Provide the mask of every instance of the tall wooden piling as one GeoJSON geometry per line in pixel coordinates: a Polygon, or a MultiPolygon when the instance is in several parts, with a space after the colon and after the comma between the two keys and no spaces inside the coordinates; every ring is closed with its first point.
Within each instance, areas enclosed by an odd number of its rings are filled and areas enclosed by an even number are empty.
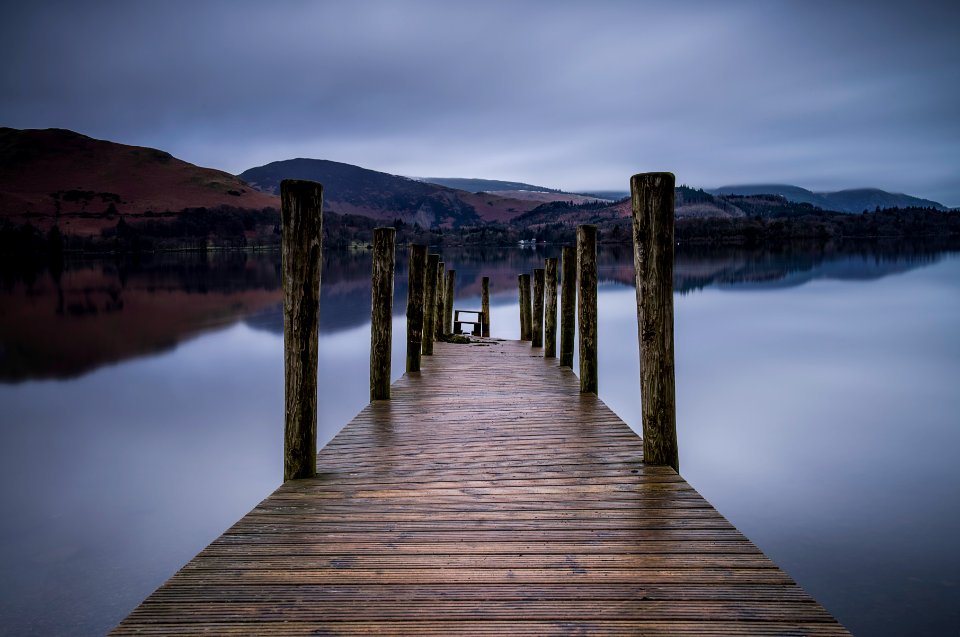
{"type": "Polygon", "coordinates": [[[442,339],[444,334],[443,316],[444,302],[444,298],[445,262],[439,261],[437,271],[437,285],[436,306],[434,310],[435,314],[434,320],[435,328],[434,340],[438,341],[442,339]]]}
{"type": "Polygon", "coordinates": [[[444,334],[452,334],[453,330],[453,321],[455,289],[455,283],[456,271],[452,269],[447,271],[446,275],[444,299],[444,314],[443,318],[444,324],[444,334]]]}
{"type": "Polygon", "coordinates": [[[481,310],[483,314],[481,325],[481,335],[484,337],[490,337],[490,317],[489,294],[489,277],[482,277],[481,284],[481,310]]]}
{"type": "Polygon", "coordinates": [[[577,269],[576,252],[574,246],[563,246],[561,254],[561,316],[560,339],[560,366],[573,368],[574,355],[576,301],[576,283],[577,269]]]}
{"type": "Polygon", "coordinates": [[[415,245],[411,244],[409,250],[408,285],[408,293],[406,313],[407,327],[406,372],[420,371],[420,367],[422,348],[422,338],[424,307],[424,279],[427,251],[426,245],[415,245]]]}
{"type": "Polygon", "coordinates": [[[530,274],[521,274],[518,278],[519,291],[520,313],[521,335],[520,340],[529,341],[532,339],[532,310],[531,305],[530,274]]]}
{"type": "Polygon", "coordinates": [[[317,429],[317,381],[319,306],[322,256],[322,184],[310,181],[290,179],[281,181],[281,232],[282,284],[284,300],[284,385],[285,395],[284,480],[316,477],[317,429]]]}
{"type": "Polygon", "coordinates": [[[519,340],[525,340],[526,328],[526,319],[524,311],[523,274],[518,274],[517,281],[518,279],[518,303],[519,315],[520,333],[519,340]]]}
{"type": "Polygon", "coordinates": [[[541,268],[534,269],[533,286],[532,311],[532,324],[531,322],[532,334],[531,343],[532,347],[543,347],[544,296],[545,271],[541,268]]]}
{"type": "Polygon", "coordinates": [[[597,314],[597,255],[596,250],[597,228],[592,225],[582,225],[577,227],[578,297],[579,353],[580,384],[582,393],[598,393],[597,314]]]}
{"type": "Polygon", "coordinates": [[[640,351],[641,399],[645,463],[657,465],[669,465],[679,471],[676,421],[673,316],[673,281],[675,178],[672,173],[643,173],[631,177],[631,193],[639,346],[640,351]]]}
{"type": "Polygon", "coordinates": [[[544,283],[545,289],[544,316],[544,355],[547,359],[556,357],[557,323],[557,287],[558,259],[548,257],[545,261],[545,279],[544,283]]]}
{"type": "Polygon", "coordinates": [[[392,317],[394,289],[395,239],[396,230],[392,227],[374,228],[373,236],[371,330],[370,367],[370,401],[390,399],[392,352],[392,317]]]}
{"type": "Polygon", "coordinates": [[[423,323],[423,332],[422,355],[432,355],[435,332],[437,281],[436,273],[440,258],[438,254],[428,254],[427,259],[425,273],[424,314],[423,323]]]}

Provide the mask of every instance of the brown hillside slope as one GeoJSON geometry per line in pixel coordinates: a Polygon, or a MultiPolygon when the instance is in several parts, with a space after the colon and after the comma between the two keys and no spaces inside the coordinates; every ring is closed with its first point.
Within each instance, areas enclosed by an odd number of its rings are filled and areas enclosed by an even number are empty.
{"type": "Polygon", "coordinates": [[[103,227],[117,224],[117,213],[125,214],[130,221],[147,212],[177,211],[190,207],[209,207],[228,206],[251,209],[279,207],[279,198],[255,190],[236,177],[225,172],[196,166],[156,149],[126,145],[92,138],[64,129],[19,129],[0,128],[0,219],[28,220],[44,228],[58,221],[67,231],[78,234],[95,233],[103,227]]]}

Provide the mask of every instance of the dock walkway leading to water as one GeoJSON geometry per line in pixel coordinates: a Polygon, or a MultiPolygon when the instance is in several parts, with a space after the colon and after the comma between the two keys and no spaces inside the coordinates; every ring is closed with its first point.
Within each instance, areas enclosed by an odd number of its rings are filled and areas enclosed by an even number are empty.
{"type": "Polygon", "coordinates": [[[318,477],[286,482],[151,595],[114,630],[114,635],[448,635],[453,634],[846,635],[844,628],[669,467],[644,465],[642,440],[594,394],[581,394],[578,377],[527,343],[486,339],[467,345],[438,342],[419,372],[407,373],[391,386],[392,401],[373,401],[318,454],[318,477]]]}

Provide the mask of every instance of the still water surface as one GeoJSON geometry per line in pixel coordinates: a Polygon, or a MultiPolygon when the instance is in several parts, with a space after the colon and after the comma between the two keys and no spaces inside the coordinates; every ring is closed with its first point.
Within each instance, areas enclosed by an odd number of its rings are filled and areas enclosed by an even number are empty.
{"type": "MultiPolygon", "coordinates": [[[[955,460],[960,443],[960,254],[899,249],[679,250],[675,283],[678,416],[682,475],[856,635],[936,635],[960,633],[960,464],[955,460]]],[[[0,633],[6,635],[99,635],[107,631],[190,558],[278,486],[282,473],[282,325],[277,254],[164,255],[138,262],[85,260],[61,268],[25,267],[0,273],[0,633]]],[[[319,437],[322,445],[367,403],[369,339],[369,255],[334,253],[325,258],[321,306],[319,437]]],[[[631,254],[625,249],[600,251],[599,336],[601,398],[634,428],[639,430],[638,362],[631,254]]],[[[446,251],[443,259],[458,271],[457,307],[479,307],[479,277],[491,276],[493,336],[518,338],[516,276],[559,250],[446,251]]],[[[404,334],[405,266],[398,263],[394,335],[404,334]]],[[[395,337],[393,376],[403,373],[403,342],[395,337]]]]}

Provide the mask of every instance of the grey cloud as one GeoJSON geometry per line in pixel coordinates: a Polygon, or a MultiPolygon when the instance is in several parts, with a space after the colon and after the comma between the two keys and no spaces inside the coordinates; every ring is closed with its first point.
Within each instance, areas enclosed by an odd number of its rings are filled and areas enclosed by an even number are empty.
{"type": "Polygon", "coordinates": [[[815,189],[872,185],[960,204],[960,77],[960,50],[954,33],[960,11],[954,3],[840,3],[683,2],[666,5],[632,2],[175,2],[23,3],[7,7],[0,31],[0,124],[21,127],[66,127],[99,137],[164,148],[189,161],[237,172],[264,162],[296,156],[329,158],[402,174],[509,178],[569,189],[624,188],[630,174],[644,169],[672,169],[686,183],[709,186],[732,182],[786,181],[815,189]]]}

